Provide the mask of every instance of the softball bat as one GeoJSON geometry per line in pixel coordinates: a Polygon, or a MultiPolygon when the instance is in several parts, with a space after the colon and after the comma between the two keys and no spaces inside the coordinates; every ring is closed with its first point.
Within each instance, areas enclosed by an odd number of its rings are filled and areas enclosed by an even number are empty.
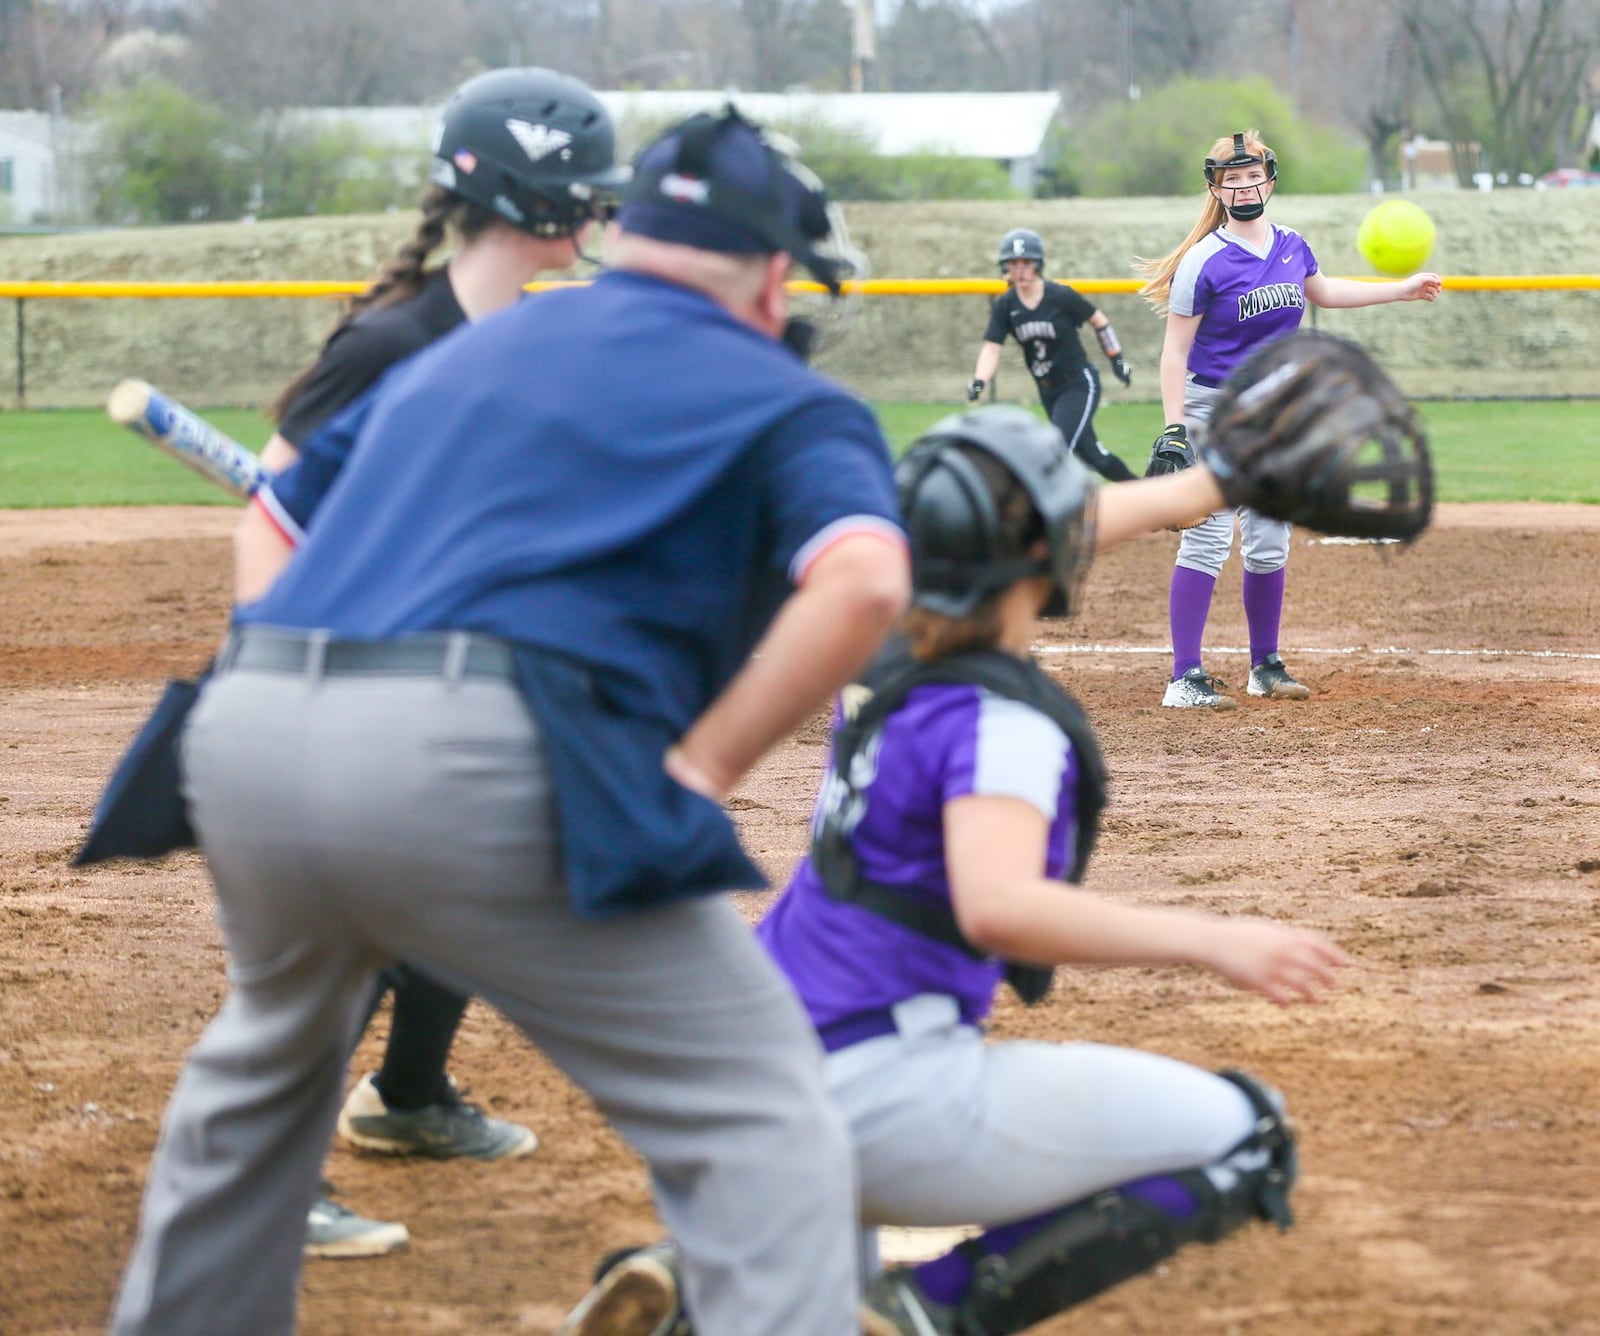
{"type": "Polygon", "coordinates": [[[112,419],[136,433],[236,497],[248,498],[267,476],[254,453],[172,399],[142,380],[126,379],[115,386],[108,399],[107,412],[112,419]]]}

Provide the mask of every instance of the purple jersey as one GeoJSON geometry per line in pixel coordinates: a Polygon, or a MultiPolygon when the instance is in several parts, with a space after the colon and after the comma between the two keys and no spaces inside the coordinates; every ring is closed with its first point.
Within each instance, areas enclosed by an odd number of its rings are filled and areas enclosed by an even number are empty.
{"type": "MultiPolygon", "coordinates": [[[[859,786],[864,808],[850,838],[865,878],[905,889],[906,894],[950,904],[944,856],[943,808],[950,801],[968,794],[1019,797],[1049,819],[1045,875],[1059,878],[1070,864],[1075,841],[1077,760],[1063,731],[1050,719],[1023,703],[965,684],[936,684],[917,687],[858,755],[857,764],[871,767],[871,780],[859,786]]],[[[794,986],[815,1025],[821,1027],[846,1016],[886,1008],[920,993],[953,995],[965,1020],[975,1023],[988,1013],[1004,967],[999,960],[980,960],[827,894],[808,856],[757,931],[794,986]]],[[[818,808],[836,795],[831,763],[818,808]]]]}
{"type": "Polygon", "coordinates": [[[1305,279],[1318,272],[1318,264],[1307,242],[1297,231],[1272,224],[1267,249],[1262,253],[1222,227],[1202,238],[1186,252],[1173,275],[1168,309],[1178,316],[1201,316],[1186,369],[1208,384],[1219,384],[1257,347],[1297,330],[1305,313],[1305,279]]]}

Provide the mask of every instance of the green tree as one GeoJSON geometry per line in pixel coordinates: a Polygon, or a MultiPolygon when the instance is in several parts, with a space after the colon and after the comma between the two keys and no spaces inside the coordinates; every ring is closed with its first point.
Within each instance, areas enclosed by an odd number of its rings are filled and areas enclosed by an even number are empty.
{"type": "Polygon", "coordinates": [[[426,153],[399,154],[374,147],[355,128],[346,125],[320,126],[299,124],[277,115],[261,120],[261,138],[256,157],[258,196],[255,213],[269,218],[382,211],[391,207],[407,207],[416,202],[422,188],[427,161],[426,153]]]}
{"type": "Polygon", "coordinates": [[[388,152],[370,145],[353,127],[308,125],[276,112],[249,116],[194,97],[164,79],[149,76],[128,88],[104,93],[94,107],[94,149],[89,165],[94,217],[119,224],[236,219],[248,211],[267,218],[374,211],[414,204],[422,186],[426,162],[424,154],[388,152]]]}
{"type": "Polygon", "coordinates": [[[1300,193],[1340,193],[1361,190],[1364,178],[1364,149],[1359,141],[1304,119],[1265,78],[1235,81],[1180,79],[1138,101],[1111,104],[1069,136],[1057,174],[1090,196],[1185,195],[1204,189],[1201,162],[1214,139],[1240,129],[1255,128],[1278,155],[1282,188],[1300,193]]]}
{"type": "Polygon", "coordinates": [[[90,164],[92,210],[96,220],[120,223],[184,222],[236,218],[243,213],[250,197],[253,172],[237,137],[234,119],[219,106],[194,98],[168,81],[152,76],[127,89],[106,93],[92,105],[95,147],[90,164]]]}

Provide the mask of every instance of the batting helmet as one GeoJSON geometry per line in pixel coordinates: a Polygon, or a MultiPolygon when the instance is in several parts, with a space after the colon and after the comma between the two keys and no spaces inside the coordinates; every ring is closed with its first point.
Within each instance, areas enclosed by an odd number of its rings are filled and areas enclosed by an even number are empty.
{"type": "Polygon", "coordinates": [[[629,170],[615,162],[615,131],[611,117],[594,92],[578,80],[547,69],[519,68],[490,71],[463,84],[445,106],[437,131],[431,175],[433,182],[491,211],[526,233],[551,238],[572,235],[588,221],[604,216],[607,199],[628,180],[629,170]]]}
{"type": "Polygon", "coordinates": [[[913,551],[913,604],[952,618],[969,616],[985,598],[1033,575],[1050,575],[1056,588],[1044,611],[1050,615],[1069,615],[1092,556],[1096,484],[1086,468],[1072,455],[1058,429],[1021,407],[993,406],[944,418],[912,445],[895,470],[899,499],[913,551]],[[997,490],[973,461],[975,452],[992,457],[1016,480],[1032,508],[1021,524],[1005,512],[997,490]],[[1048,555],[1035,552],[1042,538],[1048,555]]]}
{"type": "Polygon", "coordinates": [[[1001,240],[997,264],[1003,273],[1008,262],[1019,259],[1034,260],[1041,275],[1045,266],[1045,253],[1042,239],[1034,230],[1023,228],[1014,228],[1006,233],[1001,240]]]}

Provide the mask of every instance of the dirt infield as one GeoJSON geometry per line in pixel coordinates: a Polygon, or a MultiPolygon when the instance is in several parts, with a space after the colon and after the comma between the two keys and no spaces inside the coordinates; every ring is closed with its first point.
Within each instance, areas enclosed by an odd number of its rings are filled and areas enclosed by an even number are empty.
{"type": "MultiPolygon", "coordinates": [[[[1328,929],[1359,961],[1325,1005],[1284,1012],[1186,971],[1068,971],[1041,1009],[1001,1008],[995,1028],[1003,1036],[1080,1037],[1148,1047],[1210,1067],[1241,1065],[1283,1087],[1303,1134],[1300,1227],[1281,1240],[1260,1228],[1215,1250],[1197,1249],[1040,1332],[1315,1336],[1600,1333],[1600,593],[1600,508],[1450,508],[1413,552],[1294,539],[1284,650],[1313,697],[1200,717],[1160,709],[1170,536],[1130,544],[1096,569],[1081,618],[1051,628],[1042,648],[1099,726],[1114,779],[1113,805],[1090,885],[1128,899],[1278,915],[1328,929]]],[[[6,1336],[99,1332],[128,1245],[159,1116],[184,1052],[217,1006],[225,984],[203,866],[195,855],[80,874],[66,866],[104,777],[168,674],[199,668],[224,624],[230,510],[0,512],[0,1309],[6,1336]]],[[[308,1333],[549,1333],[579,1294],[600,1250],[654,1234],[640,1167],[574,1089],[487,1008],[473,1004],[451,1066],[480,1102],[537,1128],[541,1150],[508,1166],[397,1163],[333,1151],[328,1170],[354,1206],[411,1225],[412,1250],[395,1258],[307,1266],[301,1329],[308,1333]]],[[[732,799],[752,851],[779,881],[799,854],[824,736],[815,721],[762,766],[732,799]]],[[[1208,667],[1240,688],[1246,667],[1236,561],[1220,583],[1208,667]]],[[[376,1064],[381,1019],[353,1067],[376,1064]]]]}

